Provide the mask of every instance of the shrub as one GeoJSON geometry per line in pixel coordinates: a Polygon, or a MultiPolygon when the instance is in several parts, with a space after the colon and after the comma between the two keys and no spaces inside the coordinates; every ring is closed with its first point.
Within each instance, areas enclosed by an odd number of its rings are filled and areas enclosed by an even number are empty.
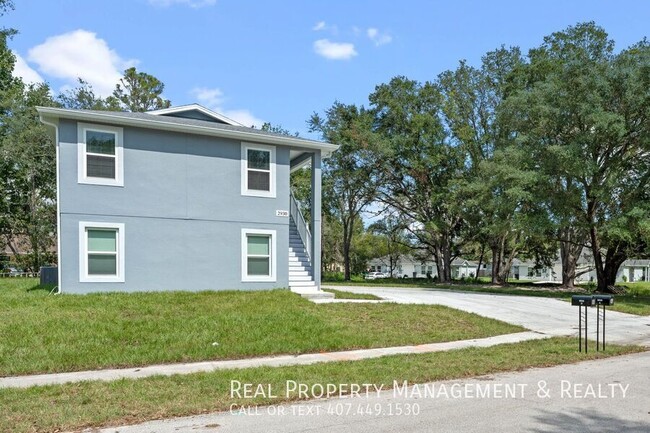
{"type": "Polygon", "coordinates": [[[340,282],[344,281],[344,273],[342,272],[324,272],[322,276],[322,281],[327,282],[340,282]]]}

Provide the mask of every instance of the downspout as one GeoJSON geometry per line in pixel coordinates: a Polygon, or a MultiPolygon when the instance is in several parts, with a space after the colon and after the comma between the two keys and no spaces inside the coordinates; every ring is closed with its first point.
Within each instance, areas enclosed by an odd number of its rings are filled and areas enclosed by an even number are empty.
{"type": "Polygon", "coordinates": [[[59,132],[58,123],[47,121],[42,115],[38,115],[41,123],[53,127],[55,131],[56,170],[56,195],[57,217],[57,286],[53,290],[54,294],[62,294],[61,285],[62,270],[61,263],[61,229],[60,206],[60,163],[59,161],[60,157],[59,132]]]}

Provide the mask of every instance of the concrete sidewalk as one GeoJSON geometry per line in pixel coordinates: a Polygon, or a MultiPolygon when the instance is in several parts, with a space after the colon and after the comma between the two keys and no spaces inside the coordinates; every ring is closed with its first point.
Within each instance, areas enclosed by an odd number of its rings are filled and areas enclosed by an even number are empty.
{"type": "Polygon", "coordinates": [[[324,362],[345,361],[350,361],[382,357],[388,355],[428,353],[473,347],[487,347],[501,344],[548,338],[552,336],[534,332],[522,332],[477,339],[417,345],[310,354],[277,356],[245,359],[145,366],[138,368],[112,369],[48,374],[8,377],[0,378],[0,388],[21,388],[86,381],[111,381],[124,378],[135,379],[159,375],[166,376],[177,374],[187,374],[219,370],[247,368],[266,366],[277,367],[281,366],[306,365],[324,362]]]}

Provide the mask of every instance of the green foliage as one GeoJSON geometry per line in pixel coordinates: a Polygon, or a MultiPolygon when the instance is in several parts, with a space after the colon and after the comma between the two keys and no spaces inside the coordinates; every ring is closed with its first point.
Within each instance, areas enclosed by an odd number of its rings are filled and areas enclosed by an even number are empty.
{"type": "Polygon", "coordinates": [[[284,128],[280,125],[273,125],[269,122],[265,122],[261,127],[261,130],[287,136],[298,137],[300,132],[295,131],[297,132],[292,133],[288,130],[284,128]]]}
{"type": "MultiPolygon", "coordinates": [[[[27,270],[38,271],[40,266],[52,262],[54,258],[51,252],[56,231],[56,196],[55,147],[44,125],[40,123],[35,107],[41,105],[53,105],[49,88],[46,84],[26,85],[19,79],[12,76],[16,59],[7,46],[7,38],[13,32],[3,29],[0,35],[0,246],[4,250],[6,245],[13,252],[18,266],[27,270]]],[[[0,13],[4,13],[14,5],[11,1],[0,2],[0,13]]]]}
{"type": "Polygon", "coordinates": [[[120,105],[124,110],[134,112],[144,112],[159,109],[168,108],[172,103],[168,100],[161,97],[164,88],[164,84],[160,80],[153,76],[143,72],[137,72],[135,66],[124,70],[124,75],[116,86],[112,96],[107,99],[108,106],[120,105]]]}
{"type": "Polygon", "coordinates": [[[569,226],[588,234],[596,265],[600,291],[612,285],[618,268],[628,255],[642,253],[648,244],[643,229],[650,218],[647,205],[650,165],[650,123],[648,119],[650,103],[649,77],[650,47],[645,40],[618,54],[613,53],[614,43],[603,29],[592,23],[583,23],[546,37],[543,44],[529,53],[530,63],[519,70],[525,85],[509,99],[508,103],[518,134],[517,145],[533,159],[542,178],[540,194],[545,197],[554,220],[561,226],[569,226]]]}
{"type": "Polygon", "coordinates": [[[352,246],[355,229],[359,227],[360,213],[375,199],[377,186],[373,180],[377,172],[377,136],[372,132],[373,114],[363,107],[358,108],[354,105],[346,105],[336,102],[325,113],[324,118],[315,113],[310,120],[310,132],[320,132],[324,140],[341,146],[323,165],[323,211],[342,228],[342,236],[340,253],[344,266],[345,278],[349,280],[354,267],[352,261],[352,246]]]}
{"type": "Polygon", "coordinates": [[[64,108],[73,109],[101,110],[110,111],[120,111],[121,109],[117,99],[109,97],[105,99],[95,95],[94,91],[91,85],[82,79],[78,77],[78,86],[72,89],[67,90],[59,94],[56,99],[59,104],[64,108]]]}
{"type": "Polygon", "coordinates": [[[460,148],[448,145],[441,115],[443,97],[437,86],[429,82],[423,84],[403,77],[395,77],[387,84],[378,85],[369,98],[375,113],[375,126],[382,139],[380,200],[400,213],[413,224],[406,224],[419,245],[435,258],[441,277],[447,280],[451,279],[451,265],[461,228],[462,216],[457,205],[457,182],[463,170],[464,160],[460,148]]]}

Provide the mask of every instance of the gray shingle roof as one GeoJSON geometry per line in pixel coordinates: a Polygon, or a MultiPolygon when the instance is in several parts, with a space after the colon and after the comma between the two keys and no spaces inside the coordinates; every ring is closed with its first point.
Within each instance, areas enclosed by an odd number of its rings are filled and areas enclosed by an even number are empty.
{"type": "Polygon", "coordinates": [[[42,119],[68,119],[81,121],[147,128],[151,129],[175,131],[185,133],[221,137],[245,141],[257,142],[267,144],[288,146],[302,150],[315,149],[321,150],[324,158],[328,156],[339,147],[334,144],[316,140],[290,136],[243,126],[226,124],[209,121],[144,113],[121,112],[90,110],[76,110],[48,107],[36,107],[42,119]]]}
{"type": "MultiPolygon", "coordinates": [[[[115,116],[133,119],[138,119],[150,121],[154,123],[158,122],[163,123],[187,126],[194,126],[212,128],[216,130],[235,131],[258,134],[262,136],[281,137],[288,137],[285,135],[249,127],[231,125],[208,121],[180,117],[176,117],[165,115],[155,115],[147,113],[131,112],[110,112],[110,114],[115,116]]],[[[97,114],[107,114],[107,111],[95,110],[77,110],[75,111],[97,114]]],[[[309,141],[319,145],[325,142],[310,139],[300,138],[302,140],[309,141]]]]}

